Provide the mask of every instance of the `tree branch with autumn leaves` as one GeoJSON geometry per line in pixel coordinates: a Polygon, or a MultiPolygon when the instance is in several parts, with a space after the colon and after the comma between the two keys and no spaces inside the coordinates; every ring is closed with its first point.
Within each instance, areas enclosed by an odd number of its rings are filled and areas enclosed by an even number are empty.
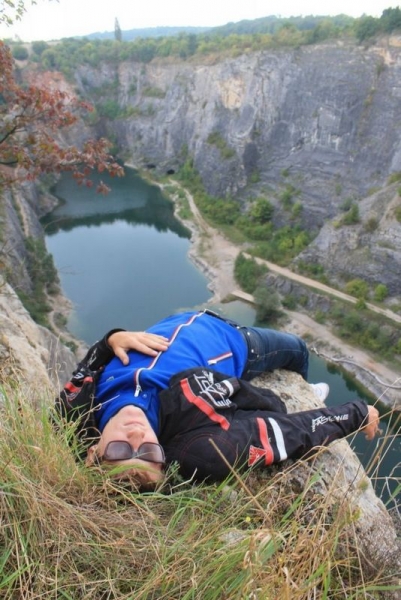
{"type": "MultiPolygon", "coordinates": [[[[83,111],[91,111],[92,107],[88,103],[80,101],[61,90],[52,90],[32,85],[25,87],[16,81],[14,63],[9,47],[0,40],[0,186],[8,186],[17,181],[36,180],[41,174],[70,172],[79,184],[90,186],[94,185],[89,176],[94,172],[107,172],[113,176],[123,176],[124,170],[109,153],[111,143],[104,138],[87,140],[80,148],[64,144],[59,134],[65,129],[77,123],[83,111]]],[[[106,193],[109,188],[101,181],[96,191],[106,193]]]]}

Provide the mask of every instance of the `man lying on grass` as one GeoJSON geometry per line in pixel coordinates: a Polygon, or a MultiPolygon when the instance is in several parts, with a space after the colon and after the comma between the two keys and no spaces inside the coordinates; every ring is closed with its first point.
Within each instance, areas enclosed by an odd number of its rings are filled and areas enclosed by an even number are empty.
{"type": "MultiPolygon", "coordinates": [[[[62,415],[70,419],[81,419],[80,430],[88,446],[87,465],[100,464],[122,478],[132,480],[136,485],[146,487],[162,481],[166,465],[176,461],[184,478],[222,480],[228,475],[231,467],[242,469],[267,466],[291,458],[301,458],[315,449],[363,428],[367,439],[373,439],[379,428],[379,414],[376,408],[358,400],[334,407],[325,407],[289,414],[280,398],[270,390],[257,388],[248,382],[252,378],[277,368],[294,370],[307,379],[308,354],[305,343],[296,336],[267,329],[241,327],[206,311],[179,314],[167,318],[145,332],[112,331],[90,349],[60,396],[57,405],[62,415]],[[82,381],[92,381],[92,373],[96,373],[97,382],[93,403],[79,401],[82,381]]],[[[328,393],[328,384],[314,384],[314,391],[323,401],[328,393]]]]}

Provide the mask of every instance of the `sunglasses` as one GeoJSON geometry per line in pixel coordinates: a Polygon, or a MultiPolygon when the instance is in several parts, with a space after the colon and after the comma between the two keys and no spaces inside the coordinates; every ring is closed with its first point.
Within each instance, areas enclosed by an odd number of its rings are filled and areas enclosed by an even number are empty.
{"type": "Polygon", "coordinates": [[[112,461],[128,460],[134,458],[145,460],[149,462],[160,464],[165,464],[165,455],[162,446],[156,443],[147,442],[140,445],[136,452],[127,441],[112,441],[108,443],[102,456],[97,458],[97,462],[100,463],[104,461],[112,461]]]}

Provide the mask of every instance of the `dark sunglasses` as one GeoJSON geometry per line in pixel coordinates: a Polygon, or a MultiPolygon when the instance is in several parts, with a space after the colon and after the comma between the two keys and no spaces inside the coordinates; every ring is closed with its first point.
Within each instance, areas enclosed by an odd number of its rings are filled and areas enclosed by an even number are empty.
{"type": "Polygon", "coordinates": [[[127,441],[112,441],[108,443],[102,456],[97,458],[97,462],[100,463],[104,461],[112,461],[128,460],[134,458],[138,458],[150,462],[160,464],[165,464],[165,455],[162,446],[156,443],[147,442],[140,445],[136,452],[127,441]]]}

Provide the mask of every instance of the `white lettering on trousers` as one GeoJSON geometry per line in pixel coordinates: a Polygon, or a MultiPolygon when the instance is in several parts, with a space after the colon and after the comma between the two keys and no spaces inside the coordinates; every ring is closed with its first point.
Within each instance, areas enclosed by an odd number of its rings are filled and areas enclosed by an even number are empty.
{"type": "Polygon", "coordinates": [[[321,416],[315,419],[312,419],[312,432],[314,432],[318,426],[325,424],[328,422],[336,422],[348,420],[349,416],[348,414],[342,414],[344,415],[326,416],[321,416]]]}

